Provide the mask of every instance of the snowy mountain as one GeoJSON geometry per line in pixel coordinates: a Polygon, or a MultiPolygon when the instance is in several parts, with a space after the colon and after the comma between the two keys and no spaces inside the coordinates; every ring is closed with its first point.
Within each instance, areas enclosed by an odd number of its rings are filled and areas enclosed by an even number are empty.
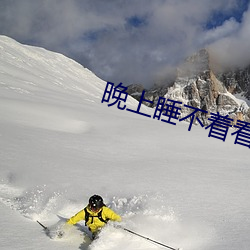
{"type": "Polygon", "coordinates": [[[249,67],[228,70],[222,73],[218,73],[217,75],[218,79],[224,83],[228,91],[233,94],[237,94],[241,96],[241,98],[246,98],[249,104],[250,100],[250,66],[247,66],[249,67]]]}
{"type": "MultiPolygon", "coordinates": [[[[250,121],[250,109],[248,105],[250,102],[247,98],[249,97],[249,68],[242,70],[233,70],[222,73],[215,69],[208,50],[203,49],[189,57],[178,67],[175,81],[170,85],[155,86],[147,91],[145,96],[150,100],[153,101],[153,105],[146,103],[144,104],[154,107],[157,105],[159,97],[163,97],[182,102],[182,112],[180,117],[185,117],[190,113],[190,109],[185,108],[184,105],[188,105],[197,108],[210,112],[216,113],[218,112],[222,115],[227,115],[234,120],[233,124],[235,124],[237,120],[250,121]]],[[[133,91],[129,91],[130,94],[137,99],[139,99],[140,95],[135,95],[133,91]]],[[[128,88],[133,90],[132,85],[128,88]]],[[[201,117],[200,113],[197,117],[201,117]]]]}
{"type": "MultiPolygon", "coordinates": [[[[86,228],[82,222],[66,231],[62,239],[49,239],[35,220],[41,221],[52,230],[66,221],[60,218],[68,218],[83,208],[92,194],[102,195],[106,204],[123,217],[121,225],[140,234],[175,248],[180,247],[186,250],[233,250],[237,249],[248,250],[250,245],[249,234],[250,196],[249,148],[235,143],[235,136],[230,135],[234,130],[230,129],[225,142],[208,136],[208,131],[198,126],[193,127],[188,132],[188,123],[178,122],[174,125],[112,106],[101,102],[106,83],[97,77],[91,72],[65,56],[40,48],[23,45],[7,37],[0,36],[0,194],[1,228],[0,249],[53,249],[112,250],[163,249],[163,247],[114,227],[110,224],[103,229],[98,239],[91,243],[86,234],[86,228]]],[[[127,107],[136,111],[139,102],[128,96],[127,107]]],[[[142,106],[140,111],[149,114],[153,110],[142,106]]]]}

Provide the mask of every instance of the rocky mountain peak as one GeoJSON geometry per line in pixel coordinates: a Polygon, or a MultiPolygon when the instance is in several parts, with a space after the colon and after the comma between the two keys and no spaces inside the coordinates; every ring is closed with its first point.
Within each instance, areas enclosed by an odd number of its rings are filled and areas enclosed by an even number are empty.
{"type": "MultiPolygon", "coordinates": [[[[235,123],[238,119],[243,120],[250,121],[250,110],[246,102],[243,100],[237,98],[232,94],[239,93],[244,93],[244,97],[250,97],[250,92],[249,88],[250,84],[250,67],[240,71],[233,71],[219,74],[213,72],[209,52],[206,48],[201,50],[189,57],[178,67],[176,79],[174,81],[171,85],[162,86],[158,87],[154,87],[146,91],[146,99],[153,101],[153,105],[150,107],[156,107],[160,95],[165,98],[182,102],[182,112],[180,117],[186,116],[193,110],[184,107],[184,104],[207,111],[209,116],[211,112],[216,113],[218,112],[222,115],[227,115],[231,118],[233,118],[235,123]]],[[[136,99],[141,98],[137,91],[136,99]]]]}
{"type": "Polygon", "coordinates": [[[178,67],[177,72],[177,77],[193,77],[199,75],[205,74],[210,68],[209,52],[205,49],[201,49],[201,50],[189,57],[178,67]]]}
{"type": "Polygon", "coordinates": [[[228,70],[224,72],[217,74],[218,79],[224,83],[228,91],[233,94],[240,94],[240,95],[248,100],[250,100],[250,65],[245,68],[243,68],[228,70]]]}

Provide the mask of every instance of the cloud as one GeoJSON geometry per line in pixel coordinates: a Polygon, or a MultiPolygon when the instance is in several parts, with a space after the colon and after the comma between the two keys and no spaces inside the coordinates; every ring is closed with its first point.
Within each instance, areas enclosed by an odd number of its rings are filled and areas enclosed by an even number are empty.
{"type": "Polygon", "coordinates": [[[218,41],[226,37],[230,36],[238,31],[240,27],[240,25],[233,17],[228,20],[224,21],[224,23],[220,26],[218,26],[209,30],[204,31],[204,33],[202,37],[201,35],[200,42],[202,44],[210,44],[214,42],[218,41]]]}
{"type": "MultiPolygon", "coordinates": [[[[155,82],[162,81],[167,77],[167,73],[184,58],[199,49],[212,44],[213,50],[216,54],[225,46],[230,48],[243,43],[249,36],[248,14],[246,11],[242,22],[233,17],[235,11],[242,7],[237,0],[199,0],[154,0],[132,0],[128,1],[118,0],[74,0],[70,1],[64,0],[51,0],[37,1],[29,0],[15,1],[1,0],[0,5],[0,33],[10,36],[21,42],[42,46],[48,49],[60,52],[78,61],[105,80],[112,81],[116,83],[122,82],[126,84],[135,83],[142,83],[147,87],[155,82]],[[214,18],[220,15],[225,19],[221,24],[214,18]],[[213,23],[213,29],[208,29],[208,23],[213,23]],[[236,38],[233,34],[237,34],[236,38]]],[[[247,48],[247,42],[242,48],[247,48]]],[[[221,52],[222,56],[226,56],[221,52]]]]}
{"type": "MultiPolygon", "coordinates": [[[[250,64],[250,58],[249,54],[250,48],[250,9],[244,13],[241,24],[238,23],[238,27],[228,34],[220,39],[215,40],[214,42],[210,44],[210,50],[213,54],[214,59],[216,60],[218,64],[223,65],[226,67],[244,67],[250,64]]],[[[220,29],[227,29],[225,26],[228,24],[224,24],[220,29]]]]}

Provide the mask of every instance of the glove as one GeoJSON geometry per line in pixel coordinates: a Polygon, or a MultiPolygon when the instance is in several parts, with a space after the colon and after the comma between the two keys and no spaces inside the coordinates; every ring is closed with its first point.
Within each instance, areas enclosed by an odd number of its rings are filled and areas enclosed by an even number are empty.
{"type": "Polygon", "coordinates": [[[56,234],[57,238],[62,238],[65,234],[71,227],[72,226],[66,223],[65,224],[58,226],[57,231],[56,229],[56,234]]]}
{"type": "Polygon", "coordinates": [[[123,227],[119,224],[114,224],[113,226],[117,229],[123,229],[123,227]]]}
{"type": "Polygon", "coordinates": [[[60,230],[56,232],[57,236],[57,238],[62,238],[65,233],[64,231],[60,230]]]}

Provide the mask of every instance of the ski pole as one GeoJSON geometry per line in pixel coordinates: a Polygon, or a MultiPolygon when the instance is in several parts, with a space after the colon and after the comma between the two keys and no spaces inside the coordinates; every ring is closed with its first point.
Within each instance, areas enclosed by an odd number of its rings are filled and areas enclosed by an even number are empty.
{"type": "Polygon", "coordinates": [[[43,227],[45,229],[43,230],[48,230],[48,228],[42,224],[42,223],[37,220],[37,223],[43,227]]]}
{"type": "Polygon", "coordinates": [[[162,243],[156,241],[144,236],[130,230],[125,228],[121,228],[124,230],[130,233],[145,239],[152,242],[167,248],[173,250],[181,250],[178,248],[174,248],[166,245],[162,243]]]}

